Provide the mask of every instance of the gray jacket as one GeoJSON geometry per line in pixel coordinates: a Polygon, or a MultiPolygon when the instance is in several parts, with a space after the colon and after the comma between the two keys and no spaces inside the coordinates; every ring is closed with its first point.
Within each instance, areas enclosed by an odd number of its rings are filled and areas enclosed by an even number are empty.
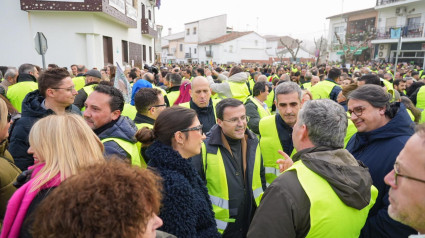
{"type": "Polygon", "coordinates": [[[242,82],[246,83],[246,82],[248,78],[248,73],[244,72],[240,72],[235,74],[228,78],[224,75],[220,74],[218,75],[218,79],[222,82],[220,83],[215,83],[212,77],[211,76],[207,76],[210,86],[213,92],[217,93],[219,96],[219,98],[232,98],[233,96],[229,85],[226,81],[231,81],[239,83],[242,82]]]}

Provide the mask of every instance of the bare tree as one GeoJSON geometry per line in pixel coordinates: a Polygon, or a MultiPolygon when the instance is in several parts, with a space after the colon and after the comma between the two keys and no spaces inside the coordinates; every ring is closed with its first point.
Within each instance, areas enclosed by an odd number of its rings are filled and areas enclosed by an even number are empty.
{"type": "Polygon", "coordinates": [[[320,62],[320,58],[325,55],[326,55],[327,51],[326,47],[327,45],[327,39],[325,39],[322,35],[319,40],[314,39],[315,47],[315,56],[317,57],[316,64],[319,64],[320,62]]]}
{"type": "Polygon", "coordinates": [[[293,61],[296,61],[296,57],[297,55],[302,42],[304,42],[298,39],[293,40],[290,45],[285,44],[282,39],[279,39],[281,43],[288,51],[291,54],[293,61]],[[296,49],[295,51],[293,50],[296,49]]]}
{"type": "Polygon", "coordinates": [[[372,39],[374,39],[376,35],[375,32],[368,32],[366,31],[363,35],[359,36],[355,36],[347,34],[346,35],[346,40],[347,44],[344,44],[339,36],[336,32],[334,33],[339,44],[339,48],[343,51],[345,62],[350,64],[353,62],[355,53],[360,49],[368,45],[372,39]],[[353,41],[354,42],[358,42],[358,44],[354,45],[353,41]],[[351,48],[354,47],[353,49],[351,48]]]}

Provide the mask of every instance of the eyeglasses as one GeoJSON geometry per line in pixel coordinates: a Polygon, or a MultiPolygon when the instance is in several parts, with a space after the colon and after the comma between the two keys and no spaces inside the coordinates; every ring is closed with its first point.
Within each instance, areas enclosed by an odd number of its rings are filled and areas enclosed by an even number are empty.
{"type": "Polygon", "coordinates": [[[12,116],[10,113],[8,113],[7,118],[7,123],[10,123],[12,116]]]}
{"type": "Polygon", "coordinates": [[[73,87],[65,88],[51,88],[57,90],[59,89],[62,89],[68,91],[69,92],[73,92],[75,90],[75,86],[71,86],[73,87]]]}
{"type": "Polygon", "coordinates": [[[201,124],[198,126],[194,127],[181,130],[179,131],[182,132],[194,131],[198,131],[202,134],[203,132],[202,131],[203,125],[201,124]]]}
{"type": "Polygon", "coordinates": [[[246,122],[247,117],[246,116],[246,115],[243,116],[239,118],[235,117],[236,118],[232,118],[228,120],[222,120],[233,124],[237,124],[239,121],[246,122]]]}
{"type": "Polygon", "coordinates": [[[164,104],[156,105],[151,106],[149,109],[153,108],[154,107],[166,107],[167,105],[165,102],[164,104]]]}
{"type": "Polygon", "coordinates": [[[359,106],[354,108],[352,109],[354,110],[348,110],[348,112],[350,115],[351,116],[353,112],[357,117],[360,117],[365,109],[367,109],[363,106],[359,106]]]}
{"type": "Polygon", "coordinates": [[[413,180],[423,183],[425,183],[425,180],[423,180],[419,179],[404,175],[400,174],[399,169],[399,165],[396,161],[394,164],[394,169],[395,185],[397,185],[397,176],[402,177],[413,180]]]}

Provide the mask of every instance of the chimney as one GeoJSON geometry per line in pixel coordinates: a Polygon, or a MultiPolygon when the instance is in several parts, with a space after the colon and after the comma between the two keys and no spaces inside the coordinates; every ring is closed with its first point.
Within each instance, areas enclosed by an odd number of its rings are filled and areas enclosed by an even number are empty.
{"type": "Polygon", "coordinates": [[[171,35],[172,33],[172,28],[168,28],[168,35],[171,35]]]}

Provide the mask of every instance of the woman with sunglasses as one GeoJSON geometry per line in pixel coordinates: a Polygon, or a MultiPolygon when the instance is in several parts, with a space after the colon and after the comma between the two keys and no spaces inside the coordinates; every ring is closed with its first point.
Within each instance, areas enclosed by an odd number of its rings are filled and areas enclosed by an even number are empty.
{"type": "Polygon", "coordinates": [[[202,127],[194,110],[181,107],[171,107],[162,111],[156,120],[153,129],[145,127],[139,130],[136,134],[136,138],[145,146],[150,145],[146,150],[146,155],[149,161],[148,166],[158,172],[163,179],[163,202],[160,212],[160,217],[163,221],[163,226],[159,229],[179,237],[220,237],[217,230],[211,203],[206,187],[199,175],[192,166],[190,158],[201,152],[201,144],[205,136],[202,132],[202,127]]]}
{"type": "Polygon", "coordinates": [[[14,164],[14,160],[10,154],[7,150],[8,143],[7,139],[9,135],[8,131],[10,127],[11,123],[11,114],[8,113],[8,109],[6,103],[2,100],[0,100],[0,227],[2,226],[3,220],[5,213],[8,201],[16,189],[13,185],[13,183],[21,172],[19,168],[14,164]]]}

